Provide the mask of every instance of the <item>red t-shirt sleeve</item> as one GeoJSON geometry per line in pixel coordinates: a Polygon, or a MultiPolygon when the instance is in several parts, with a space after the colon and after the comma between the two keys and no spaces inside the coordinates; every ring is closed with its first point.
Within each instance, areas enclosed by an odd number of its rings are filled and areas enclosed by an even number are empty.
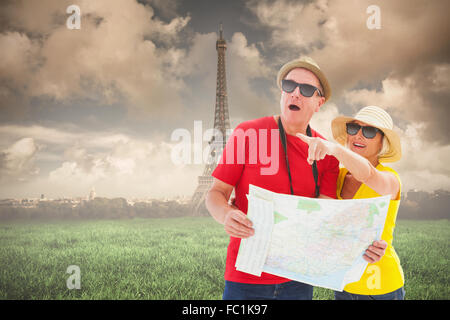
{"type": "Polygon", "coordinates": [[[324,169],[321,173],[320,182],[321,180],[320,189],[320,194],[336,199],[337,197],[336,192],[336,188],[337,180],[339,173],[339,162],[335,157],[331,156],[326,156],[325,161],[326,159],[326,164],[324,169]]]}
{"type": "Polygon", "coordinates": [[[243,141],[240,139],[236,139],[237,132],[242,130],[241,125],[237,126],[228,140],[224,149],[222,153],[221,158],[214,171],[213,170],[212,176],[230,185],[235,186],[239,180],[242,174],[244,168],[244,164],[240,155],[243,155],[239,152],[244,152],[244,156],[246,156],[245,144],[245,140],[243,141]]]}

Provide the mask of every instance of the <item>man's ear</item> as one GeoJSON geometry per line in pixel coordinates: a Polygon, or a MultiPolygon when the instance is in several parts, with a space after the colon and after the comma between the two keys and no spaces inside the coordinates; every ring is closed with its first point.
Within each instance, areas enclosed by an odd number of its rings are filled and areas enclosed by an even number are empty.
{"type": "Polygon", "coordinates": [[[316,106],[315,112],[318,112],[320,108],[325,102],[325,97],[320,97],[318,101],[317,108],[316,106]]]}

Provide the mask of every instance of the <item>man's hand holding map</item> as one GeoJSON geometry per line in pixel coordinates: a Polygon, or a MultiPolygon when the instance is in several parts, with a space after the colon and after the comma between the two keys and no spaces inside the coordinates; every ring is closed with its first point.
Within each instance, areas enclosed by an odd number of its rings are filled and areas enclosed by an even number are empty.
{"type": "Polygon", "coordinates": [[[369,245],[380,238],[383,230],[389,203],[390,196],[365,199],[351,200],[335,200],[311,198],[275,193],[250,184],[248,199],[249,203],[247,217],[252,221],[255,234],[247,239],[242,238],[236,262],[237,270],[259,276],[263,271],[269,273],[316,286],[342,291],[347,283],[358,281],[368,264],[362,256],[369,245]]]}

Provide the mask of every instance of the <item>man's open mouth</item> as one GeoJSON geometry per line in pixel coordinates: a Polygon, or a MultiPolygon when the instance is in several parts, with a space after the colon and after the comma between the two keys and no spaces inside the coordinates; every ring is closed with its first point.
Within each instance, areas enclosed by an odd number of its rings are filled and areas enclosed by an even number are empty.
{"type": "Polygon", "coordinates": [[[289,104],[289,109],[292,111],[299,111],[300,109],[301,108],[296,105],[292,104],[290,106],[289,104]]]}

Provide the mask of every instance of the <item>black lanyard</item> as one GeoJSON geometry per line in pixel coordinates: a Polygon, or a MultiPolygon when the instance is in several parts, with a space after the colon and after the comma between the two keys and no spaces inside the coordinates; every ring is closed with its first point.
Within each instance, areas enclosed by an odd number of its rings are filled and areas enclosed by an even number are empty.
{"type": "MultiPolygon", "coordinates": [[[[292,195],[294,194],[293,190],[291,174],[289,164],[287,151],[286,134],[281,121],[281,115],[278,119],[278,125],[280,132],[280,137],[284,151],[285,155],[287,169],[289,178],[290,186],[290,190],[292,195]]],[[[315,160],[314,161],[312,165],[312,171],[315,183],[315,197],[317,198],[319,195],[318,174],[317,164],[315,160]]],[[[306,130],[307,136],[311,137],[312,135],[310,126],[308,125],[306,130]]]]}

